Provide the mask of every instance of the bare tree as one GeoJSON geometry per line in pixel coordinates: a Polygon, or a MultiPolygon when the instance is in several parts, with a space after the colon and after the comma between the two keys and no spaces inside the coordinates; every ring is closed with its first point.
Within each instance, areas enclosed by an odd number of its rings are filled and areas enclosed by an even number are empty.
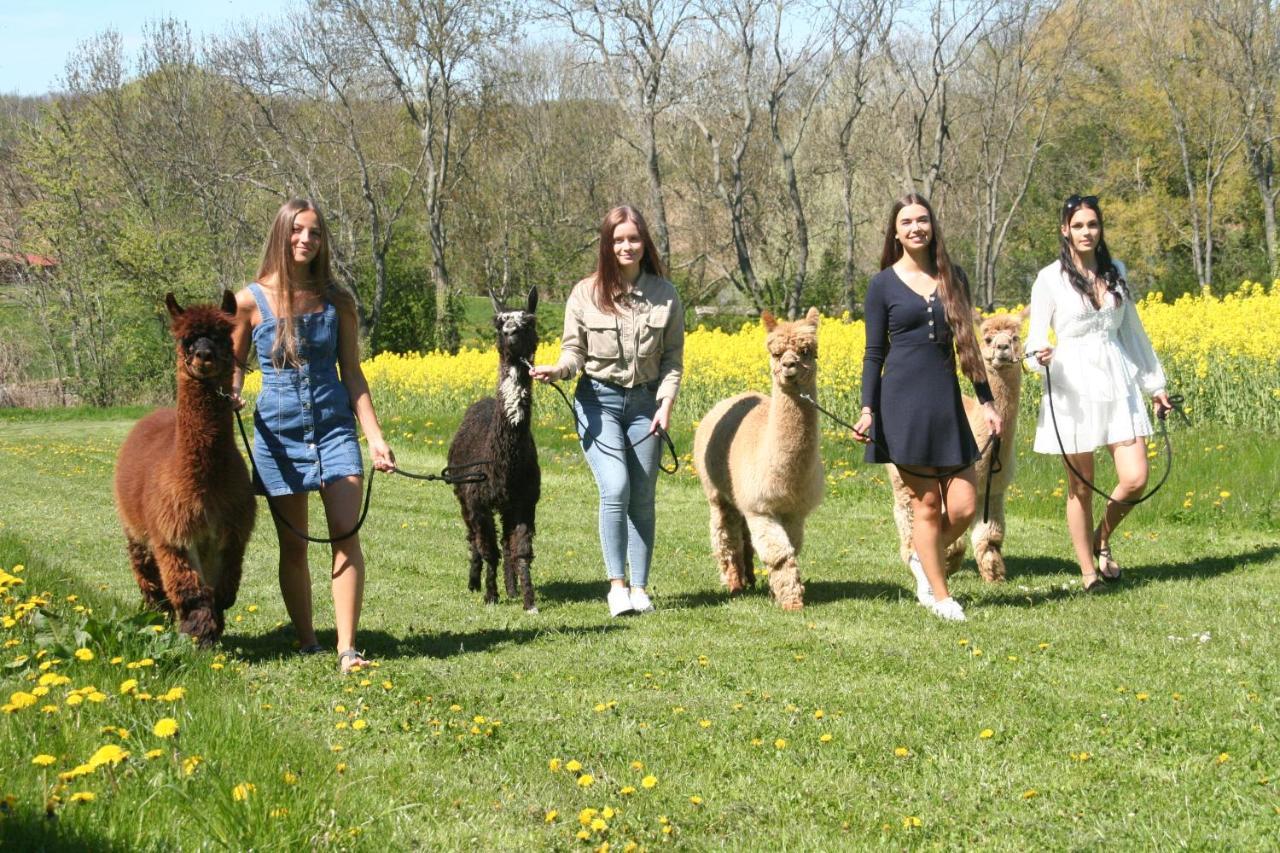
{"type": "Polygon", "coordinates": [[[1267,256],[1271,277],[1280,276],[1280,246],[1277,241],[1276,206],[1280,191],[1280,177],[1277,173],[1276,141],[1280,136],[1280,113],[1276,104],[1280,93],[1280,10],[1270,0],[1196,0],[1197,15],[1210,24],[1211,47],[1208,58],[1210,65],[1222,79],[1236,109],[1243,129],[1243,153],[1262,202],[1267,256]]]}
{"type": "Polygon", "coordinates": [[[997,269],[1009,230],[1028,191],[1042,150],[1048,143],[1049,115],[1072,63],[1075,42],[1073,37],[1083,21],[1085,4],[1077,0],[1064,4],[1063,0],[1004,0],[996,10],[997,21],[981,35],[971,65],[977,108],[977,147],[976,168],[977,212],[974,273],[975,298],[989,309],[995,305],[998,280],[997,269]]]}
{"type": "Polygon", "coordinates": [[[944,173],[954,117],[951,93],[954,73],[969,61],[996,0],[982,0],[966,3],[955,0],[931,0],[928,35],[918,38],[908,34],[891,42],[892,67],[902,94],[892,107],[897,119],[895,129],[900,157],[899,182],[903,192],[918,190],[931,199],[944,173]]]}
{"type": "Polygon", "coordinates": [[[437,304],[438,344],[454,353],[461,343],[452,310],[453,300],[448,265],[447,211],[464,163],[484,124],[480,116],[488,102],[490,84],[487,52],[511,38],[515,31],[514,8],[505,3],[482,0],[324,0],[341,13],[348,25],[361,35],[363,49],[376,59],[384,82],[392,89],[418,133],[423,161],[421,187],[432,253],[432,272],[437,304]]]}
{"type": "Polygon", "coordinates": [[[898,0],[836,0],[837,24],[847,32],[847,44],[832,82],[831,107],[835,114],[835,128],[841,180],[841,199],[844,218],[843,264],[844,302],[851,315],[856,312],[859,302],[856,284],[857,230],[864,220],[856,213],[855,186],[860,159],[855,147],[859,125],[871,97],[874,67],[883,56],[898,8],[898,0]]]}
{"type": "Polygon", "coordinates": [[[694,0],[542,0],[544,15],[566,27],[578,41],[590,49],[601,66],[612,96],[628,115],[635,114],[642,126],[641,140],[637,142],[624,132],[622,139],[643,157],[649,184],[648,217],[659,252],[666,258],[670,258],[670,242],[660,163],[657,131],[659,118],[675,99],[665,80],[673,50],[695,17],[694,0]]]}
{"type": "Polygon", "coordinates": [[[1180,160],[1188,198],[1193,263],[1198,282],[1203,287],[1211,286],[1214,242],[1215,193],[1225,169],[1244,139],[1244,128],[1231,121],[1229,99],[1218,82],[1197,73],[1206,60],[1192,34],[1192,11],[1165,0],[1141,0],[1135,4],[1140,46],[1145,65],[1165,99],[1180,160]]]}

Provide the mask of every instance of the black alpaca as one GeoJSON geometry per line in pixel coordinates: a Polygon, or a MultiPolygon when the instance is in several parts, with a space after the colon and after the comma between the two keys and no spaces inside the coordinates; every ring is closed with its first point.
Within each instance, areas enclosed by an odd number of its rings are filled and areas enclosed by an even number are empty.
{"type": "Polygon", "coordinates": [[[469,406],[448,451],[448,465],[457,466],[484,460],[486,464],[478,469],[487,475],[486,481],[454,485],[467,529],[470,557],[469,589],[480,591],[482,561],[488,565],[485,577],[485,603],[497,603],[496,568],[499,556],[494,513],[501,514],[504,576],[507,597],[515,597],[518,572],[525,611],[536,612],[530,572],[536,505],[540,496],[540,470],[531,429],[532,396],[529,369],[537,347],[536,317],[537,293],[535,287],[529,291],[525,310],[509,310],[492,295],[499,358],[497,396],[484,398],[469,406]]]}

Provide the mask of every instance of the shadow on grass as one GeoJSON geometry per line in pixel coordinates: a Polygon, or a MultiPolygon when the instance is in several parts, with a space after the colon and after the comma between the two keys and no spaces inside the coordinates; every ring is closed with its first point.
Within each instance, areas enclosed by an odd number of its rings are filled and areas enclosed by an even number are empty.
{"type": "MultiPolygon", "coordinates": [[[[569,635],[603,634],[622,629],[617,623],[574,628],[558,627],[496,628],[465,632],[450,631],[414,633],[400,638],[379,630],[360,630],[358,646],[370,660],[386,660],[417,657],[443,659],[463,654],[484,652],[497,647],[533,642],[541,636],[561,637],[569,635]]],[[[250,663],[259,663],[297,657],[292,630],[281,626],[263,634],[224,637],[223,646],[234,650],[238,657],[250,663]]],[[[317,634],[318,642],[327,650],[321,655],[336,659],[336,633],[332,630],[319,630],[317,634]]]]}
{"type": "MultiPolygon", "coordinates": [[[[888,583],[872,583],[855,581],[806,580],[804,598],[806,606],[832,603],[849,599],[874,600],[890,599],[894,600],[905,595],[910,595],[910,591],[901,586],[888,583]]],[[[662,603],[674,609],[680,609],[724,606],[730,602],[746,598],[770,599],[770,593],[767,579],[758,579],[755,586],[737,595],[731,597],[724,587],[720,587],[663,597],[662,603]]]]}
{"type": "MultiPolygon", "coordinates": [[[[1108,596],[1119,594],[1153,583],[1182,580],[1211,578],[1273,561],[1280,556],[1280,546],[1266,546],[1235,554],[1202,557],[1151,565],[1137,565],[1126,567],[1122,581],[1108,585],[1102,594],[1108,596]]],[[[983,596],[983,605],[1028,607],[1083,594],[1079,587],[1074,586],[1064,589],[1059,582],[1047,589],[1028,591],[1016,589],[1020,578],[1041,580],[1044,576],[1063,575],[1074,580],[1079,578],[1079,567],[1075,562],[1059,558],[1031,557],[1006,558],[1009,580],[1001,587],[987,587],[1001,591],[983,596]]]]}
{"type": "MultiPolygon", "coordinates": [[[[47,819],[43,813],[34,814],[24,809],[17,809],[16,813],[0,814],[0,849],[38,851],[81,851],[90,850],[107,852],[133,850],[133,846],[106,839],[94,833],[90,827],[61,818],[47,819]]],[[[68,809],[93,808],[93,805],[72,804],[64,807],[68,809]]]]}
{"type": "Polygon", "coordinates": [[[542,583],[533,583],[537,602],[568,602],[572,603],[595,602],[604,603],[608,588],[608,582],[602,578],[594,581],[573,581],[559,580],[542,583]]]}

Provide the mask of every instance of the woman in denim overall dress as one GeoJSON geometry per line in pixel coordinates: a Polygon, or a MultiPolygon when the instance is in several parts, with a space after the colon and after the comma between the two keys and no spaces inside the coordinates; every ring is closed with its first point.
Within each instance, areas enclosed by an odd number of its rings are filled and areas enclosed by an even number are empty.
{"type": "Polygon", "coordinates": [[[561,357],[555,366],[534,366],[530,375],[543,382],[583,373],[575,390],[575,408],[585,457],[596,479],[600,497],[599,530],[607,576],[611,584],[607,599],[612,616],[653,611],[647,587],[655,533],[655,488],[663,443],[651,434],[659,428],[666,429],[682,377],[684,333],[683,308],[674,286],[664,278],[663,266],[641,215],[630,207],[620,206],[608,212],[601,226],[596,273],[577,283],[567,300],[561,357]],[[625,567],[630,564],[630,587],[626,582],[625,567]]]}
{"type": "MultiPolygon", "coordinates": [[[[255,486],[274,506],[280,551],[279,576],[282,595],[303,654],[323,651],[315,635],[306,542],[287,528],[280,519],[297,530],[307,532],[307,492],[320,491],[330,537],[354,528],[361,509],[363,468],[355,427],[357,419],[367,439],[374,467],[387,472],[395,469],[394,455],[383,438],[359,360],[357,318],[354,297],[334,281],[330,267],[328,233],[319,209],[309,201],[294,199],[281,206],[271,229],[256,281],[238,293],[234,339],[237,362],[232,388],[238,408],[250,343],[255,345],[264,380],[255,408],[253,458],[258,477],[255,486]]],[[[331,576],[340,670],[344,673],[367,663],[355,649],[355,636],[362,603],[365,567],[358,534],[333,543],[331,576]]]]}

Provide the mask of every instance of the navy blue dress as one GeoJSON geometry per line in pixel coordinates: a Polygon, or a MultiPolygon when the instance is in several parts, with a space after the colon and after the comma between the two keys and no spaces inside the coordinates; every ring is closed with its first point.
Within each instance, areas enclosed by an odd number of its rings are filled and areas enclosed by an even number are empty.
{"type": "MultiPolygon", "coordinates": [[[[926,298],[915,293],[890,266],[872,277],[865,300],[866,343],[862,379],[862,405],[873,410],[872,443],[866,447],[866,462],[885,463],[891,461],[910,466],[955,468],[975,462],[980,453],[965,414],[956,374],[955,339],[939,293],[926,298]],[[880,442],[888,447],[887,455],[880,442]]],[[[975,393],[982,403],[993,400],[988,383],[975,383],[975,393]]]]}
{"type": "Polygon", "coordinates": [[[341,478],[364,474],[350,397],[337,372],[338,322],[337,308],[329,301],[321,311],[294,316],[300,362],[296,367],[275,368],[271,358],[278,322],[261,287],[255,282],[249,286],[261,314],[261,321],[252,332],[262,376],[262,389],[255,402],[253,458],[258,476],[257,491],[272,496],[314,491],[341,478]]]}

